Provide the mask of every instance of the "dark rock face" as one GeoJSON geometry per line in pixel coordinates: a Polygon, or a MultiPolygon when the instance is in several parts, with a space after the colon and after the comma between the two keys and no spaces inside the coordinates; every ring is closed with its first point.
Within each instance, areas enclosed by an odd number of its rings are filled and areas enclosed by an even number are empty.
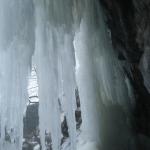
{"type": "Polygon", "coordinates": [[[135,134],[139,135],[140,134],[150,137],[150,80],[150,0],[124,0],[126,1],[120,0],[99,0],[103,8],[106,15],[106,22],[111,32],[112,43],[114,48],[118,53],[118,59],[125,63],[124,68],[126,74],[130,80],[134,90],[136,105],[133,111],[133,129],[135,129],[135,134]]]}
{"type": "Polygon", "coordinates": [[[23,146],[22,150],[33,150],[35,146],[39,145],[40,148],[41,146],[41,144],[39,134],[39,128],[38,130],[39,122],[39,118],[38,113],[39,103],[33,103],[29,105],[28,104],[26,112],[26,116],[24,116],[23,121],[24,126],[23,131],[23,135],[24,139],[23,146]]]}
{"type": "Polygon", "coordinates": [[[39,122],[38,110],[39,104],[37,103],[30,105],[27,106],[26,114],[26,118],[25,116],[23,121],[24,123],[24,137],[26,137],[30,135],[31,134],[33,135],[31,135],[32,137],[35,133],[37,128],[38,128],[39,122]]]}
{"type": "Polygon", "coordinates": [[[107,15],[107,19],[108,17],[107,23],[110,29],[111,29],[112,41],[114,47],[119,51],[119,55],[121,55],[125,59],[133,63],[138,63],[142,54],[143,50],[138,47],[139,46],[137,42],[136,43],[137,30],[135,18],[135,8],[132,0],[125,0],[127,1],[117,0],[113,1],[109,0],[101,0],[102,3],[105,8],[107,15]]]}
{"type": "Polygon", "coordinates": [[[80,129],[80,127],[82,123],[82,117],[81,110],[80,106],[81,108],[80,102],[80,98],[78,88],[75,90],[75,93],[76,103],[77,109],[75,111],[76,127],[76,129],[80,129]]]}
{"type": "Polygon", "coordinates": [[[69,137],[68,128],[66,116],[65,115],[63,122],[61,123],[61,127],[62,133],[64,138],[68,138],[69,137]]]}

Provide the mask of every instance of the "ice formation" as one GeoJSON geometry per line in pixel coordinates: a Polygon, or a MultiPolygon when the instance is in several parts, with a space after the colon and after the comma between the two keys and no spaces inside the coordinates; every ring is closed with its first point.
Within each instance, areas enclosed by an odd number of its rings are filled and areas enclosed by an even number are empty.
{"type": "Polygon", "coordinates": [[[17,0],[12,1],[10,0],[0,0],[0,47],[0,99],[0,150],[21,150],[22,145],[23,117],[23,113],[25,108],[27,97],[27,77],[30,66],[31,57],[34,50],[34,27],[33,10],[33,6],[30,0],[23,1],[17,0]]]}
{"type": "MultiPolygon", "coordinates": [[[[60,100],[68,123],[70,139],[70,150],[81,149],[86,149],[86,146],[91,144],[92,150],[107,146],[110,139],[104,138],[109,136],[110,126],[115,126],[125,119],[124,110],[129,115],[131,104],[132,93],[130,85],[122,70],[122,66],[118,61],[116,55],[113,50],[108,32],[104,22],[104,16],[101,11],[100,4],[95,0],[33,0],[0,0],[0,18],[1,22],[0,27],[0,105],[0,149],[5,150],[21,150],[22,142],[23,111],[25,108],[27,97],[27,76],[32,59],[33,52],[35,53],[39,90],[39,95],[40,103],[39,107],[40,127],[40,131],[42,150],[46,150],[45,137],[46,133],[51,136],[53,150],[61,150],[61,124],[59,104],[58,98],[60,100]],[[83,124],[82,123],[80,142],[77,143],[76,134],[75,111],[76,107],[75,96],[75,90],[78,85],[80,95],[83,124]],[[108,124],[112,117],[118,117],[119,123],[114,122],[106,126],[104,124],[108,124]]],[[[130,134],[127,123],[120,129],[125,130],[127,137],[120,136],[118,140],[120,145],[122,142],[128,145],[128,135],[130,134]]]]}
{"type": "Polygon", "coordinates": [[[39,85],[38,87],[37,75],[36,66],[34,65],[34,61],[32,61],[32,68],[30,76],[28,78],[28,85],[27,89],[28,91],[29,103],[34,103],[39,102],[38,91],[38,89],[39,85]]]}

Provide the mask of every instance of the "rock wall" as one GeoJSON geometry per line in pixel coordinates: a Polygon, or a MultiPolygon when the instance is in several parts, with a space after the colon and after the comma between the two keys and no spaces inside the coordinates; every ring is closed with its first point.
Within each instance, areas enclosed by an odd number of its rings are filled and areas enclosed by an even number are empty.
{"type": "Polygon", "coordinates": [[[135,100],[136,104],[133,110],[133,125],[132,125],[136,135],[142,135],[150,137],[150,77],[150,21],[150,0],[124,0],[126,1],[118,0],[100,0],[101,5],[103,6],[106,17],[106,22],[111,32],[111,37],[114,48],[118,54],[118,58],[124,65],[124,70],[128,77],[134,89],[135,100]]]}

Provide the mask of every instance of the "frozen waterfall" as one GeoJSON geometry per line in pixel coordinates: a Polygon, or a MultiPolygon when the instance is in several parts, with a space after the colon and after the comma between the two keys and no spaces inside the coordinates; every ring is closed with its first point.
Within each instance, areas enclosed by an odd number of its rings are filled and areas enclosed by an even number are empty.
{"type": "Polygon", "coordinates": [[[60,102],[68,123],[69,137],[69,146],[64,150],[88,150],[111,149],[114,143],[119,143],[121,149],[121,144],[129,145],[130,139],[127,137],[132,136],[127,122],[130,122],[130,110],[133,104],[133,99],[132,90],[129,81],[123,72],[122,65],[118,61],[112,46],[108,31],[104,22],[105,18],[101,10],[100,3],[96,0],[31,0],[0,0],[0,84],[0,150],[22,150],[23,111],[25,111],[28,98],[27,91],[27,77],[31,70],[32,56],[34,55],[37,68],[38,86],[40,103],[39,108],[39,125],[42,150],[46,150],[45,135],[48,134],[52,138],[52,150],[62,150],[61,141],[61,112],[59,106],[60,102]],[[81,103],[82,119],[81,134],[77,136],[75,117],[76,104],[75,93],[76,88],[78,86],[81,103]],[[117,133],[121,132],[120,137],[115,136],[112,142],[111,139],[116,133],[110,130],[114,127],[117,133]],[[116,128],[120,125],[120,131],[116,128]],[[114,122],[112,118],[117,119],[114,122]]]}
{"type": "Polygon", "coordinates": [[[23,117],[23,113],[25,108],[27,97],[27,77],[30,66],[31,61],[31,57],[33,53],[34,49],[34,26],[33,7],[33,3],[29,0],[24,1],[16,0],[0,0],[0,59],[0,116],[0,150],[22,150],[23,117]]]}

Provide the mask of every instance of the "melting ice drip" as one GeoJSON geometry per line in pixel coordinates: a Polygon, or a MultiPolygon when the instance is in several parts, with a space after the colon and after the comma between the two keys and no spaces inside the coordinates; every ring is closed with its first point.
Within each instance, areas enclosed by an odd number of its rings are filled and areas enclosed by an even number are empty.
{"type": "Polygon", "coordinates": [[[39,88],[39,95],[40,102],[39,109],[40,125],[39,123],[42,149],[45,150],[45,131],[51,134],[53,150],[61,150],[61,125],[59,103],[58,99],[62,102],[62,106],[68,123],[68,129],[70,137],[70,145],[69,150],[82,149],[89,147],[93,150],[97,150],[101,148],[110,149],[115,145],[120,145],[120,149],[131,143],[128,137],[132,137],[130,132],[128,123],[130,118],[130,110],[132,103],[132,92],[129,82],[122,69],[122,64],[118,63],[117,56],[113,50],[106,26],[105,27],[104,18],[98,0],[34,0],[0,0],[0,84],[0,149],[5,150],[21,150],[22,147],[23,111],[26,105],[27,95],[26,89],[27,85],[26,75],[28,75],[33,53],[35,53],[39,88]],[[78,85],[81,101],[82,119],[83,121],[81,129],[82,131],[79,140],[77,137],[75,116],[76,104],[74,92],[78,85]],[[8,143],[5,139],[7,131],[12,133],[11,139],[8,143]],[[119,138],[111,135],[116,134],[115,131],[122,133],[119,138]],[[110,132],[110,127],[115,128],[118,124],[120,128],[110,132]],[[110,119],[116,117],[116,122],[110,119]],[[124,126],[120,125],[122,120],[124,126]]]}

